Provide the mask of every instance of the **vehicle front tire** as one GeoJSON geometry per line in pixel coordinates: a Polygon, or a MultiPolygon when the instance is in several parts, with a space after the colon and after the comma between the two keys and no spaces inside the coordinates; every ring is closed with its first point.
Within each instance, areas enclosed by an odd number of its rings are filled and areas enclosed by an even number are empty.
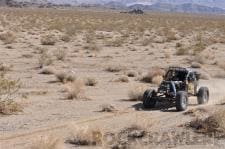
{"type": "Polygon", "coordinates": [[[187,109],[188,103],[188,96],[187,92],[183,91],[179,91],[176,96],[176,107],[177,111],[185,111],[187,109]]]}
{"type": "Polygon", "coordinates": [[[209,89],[206,87],[201,87],[198,92],[197,97],[198,104],[204,104],[208,103],[209,99],[209,89]]]}
{"type": "Polygon", "coordinates": [[[152,98],[156,96],[156,91],[154,90],[147,90],[144,92],[143,99],[143,104],[144,108],[154,108],[156,104],[157,100],[156,102],[156,99],[152,98]]]}

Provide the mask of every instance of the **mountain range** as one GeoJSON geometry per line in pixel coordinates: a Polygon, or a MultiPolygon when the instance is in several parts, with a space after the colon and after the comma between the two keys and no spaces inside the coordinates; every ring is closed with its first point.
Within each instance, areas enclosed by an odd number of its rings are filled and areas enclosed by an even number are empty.
{"type": "Polygon", "coordinates": [[[39,5],[43,6],[44,5],[60,5],[81,6],[94,6],[111,8],[116,9],[140,9],[148,11],[154,11],[175,12],[183,12],[204,13],[212,13],[225,14],[225,0],[0,0],[0,5],[21,6],[31,6],[35,5],[35,6],[39,5]]]}

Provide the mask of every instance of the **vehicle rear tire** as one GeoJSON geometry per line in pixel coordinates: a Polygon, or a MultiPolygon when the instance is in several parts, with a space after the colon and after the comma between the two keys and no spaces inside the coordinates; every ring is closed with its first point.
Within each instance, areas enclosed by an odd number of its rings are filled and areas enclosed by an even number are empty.
{"type": "Polygon", "coordinates": [[[187,109],[188,103],[188,96],[187,92],[183,91],[179,91],[176,96],[176,107],[177,111],[185,111],[187,109]]]}
{"type": "Polygon", "coordinates": [[[156,99],[152,98],[156,96],[156,91],[154,90],[147,90],[144,92],[143,99],[143,104],[144,108],[154,108],[156,104],[157,100],[156,102],[156,99]]]}
{"type": "Polygon", "coordinates": [[[209,99],[209,89],[206,87],[201,87],[198,92],[197,97],[198,104],[204,104],[208,103],[209,99]]]}

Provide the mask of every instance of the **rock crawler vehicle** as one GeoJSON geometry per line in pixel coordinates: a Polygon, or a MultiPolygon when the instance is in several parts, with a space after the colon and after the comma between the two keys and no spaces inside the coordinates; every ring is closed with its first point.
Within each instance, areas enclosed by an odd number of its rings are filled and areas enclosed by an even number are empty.
{"type": "Polygon", "coordinates": [[[187,109],[188,105],[188,100],[190,96],[196,96],[198,104],[206,104],[209,100],[209,89],[206,87],[199,87],[199,84],[200,74],[194,70],[188,68],[176,67],[169,67],[169,68],[167,72],[164,77],[164,79],[161,83],[157,91],[155,90],[149,89],[144,92],[143,99],[143,104],[144,108],[153,108],[156,106],[157,102],[169,101],[169,103],[175,105],[177,111],[184,111],[187,109]]]}

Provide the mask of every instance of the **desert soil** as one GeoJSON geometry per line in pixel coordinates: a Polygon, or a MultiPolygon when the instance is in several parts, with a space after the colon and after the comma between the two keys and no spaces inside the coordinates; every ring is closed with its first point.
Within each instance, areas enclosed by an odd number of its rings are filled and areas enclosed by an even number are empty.
{"type": "MultiPolygon", "coordinates": [[[[179,65],[185,67],[190,67],[189,55],[176,55],[176,50],[174,46],[178,42],[188,42],[192,35],[174,41],[159,43],[154,41],[151,45],[143,46],[138,43],[129,44],[129,41],[118,47],[108,47],[98,40],[101,50],[92,52],[84,49],[83,33],[78,34],[75,38],[68,42],[58,41],[53,45],[41,45],[40,41],[42,32],[41,30],[33,30],[32,33],[20,31],[16,32],[17,35],[16,42],[6,44],[0,41],[0,62],[12,66],[11,70],[6,75],[13,79],[20,79],[22,87],[16,100],[24,106],[23,111],[12,115],[0,115],[0,149],[20,149],[29,148],[38,138],[53,135],[65,139],[71,134],[72,127],[93,126],[99,127],[106,132],[116,132],[132,124],[150,123],[149,130],[153,132],[158,132],[159,136],[166,132],[168,133],[176,131],[176,133],[189,132],[192,136],[199,135],[182,126],[195,118],[182,112],[176,112],[175,108],[169,108],[165,106],[159,106],[152,110],[142,109],[142,101],[130,101],[128,93],[131,88],[138,85],[147,88],[156,88],[156,85],[139,81],[138,77],[146,74],[151,67],[157,66],[161,68],[165,68],[171,65],[179,65]],[[67,53],[64,61],[54,60],[50,67],[54,68],[57,71],[73,72],[78,78],[94,77],[98,82],[96,86],[85,86],[82,93],[87,99],[82,98],[71,100],[66,99],[65,84],[58,82],[54,74],[50,75],[40,74],[41,69],[39,68],[38,61],[39,53],[37,53],[37,47],[43,47],[53,53],[58,49],[64,49],[67,53]],[[137,77],[129,77],[129,82],[117,82],[116,79],[126,75],[130,71],[134,71],[138,73],[137,77]],[[116,111],[112,113],[100,112],[101,108],[105,104],[109,104],[115,107],[116,111]],[[122,66],[126,68],[118,72],[106,72],[107,66],[122,66]],[[168,59],[165,55],[166,51],[170,56],[168,59]]],[[[224,97],[225,79],[212,77],[218,73],[223,73],[223,70],[219,67],[210,63],[206,63],[196,70],[205,72],[212,76],[207,80],[202,80],[199,85],[208,86],[210,90],[210,104],[198,106],[196,98],[191,98],[188,109],[193,109],[204,108],[209,112],[204,115],[209,114],[218,109],[223,107],[219,104],[224,97]]],[[[215,140],[211,143],[197,143],[190,142],[182,144],[178,142],[169,144],[167,141],[163,141],[159,140],[160,141],[149,143],[156,148],[203,148],[225,148],[225,140],[215,140]]],[[[215,59],[222,60],[225,56],[225,45],[220,43],[216,43],[206,48],[206,53],[216,47],[215,59]]],[[[113,36],[117,33],[102,31],[101,34],[113,36]]],[[[66,144],[66,148],[76,148],[77,146],[66,144]]],[[[51,31],[58,37],[62,34],[57,31],[51,31]]],[[[1,32],[11,29],[3,26],[1,32]]],[[[139,148],[135,144],[132,148],[139,148]]],[[[199,136],[200,140],[205,136],[199,136]]],[[[84,148],[94,148],[92,147],[81,147],[84,148]]],[[[142,143],[143,148],[146,146],[142,143]]],[[[146,148],[150,148],[147,144],[146,148]]]]}

